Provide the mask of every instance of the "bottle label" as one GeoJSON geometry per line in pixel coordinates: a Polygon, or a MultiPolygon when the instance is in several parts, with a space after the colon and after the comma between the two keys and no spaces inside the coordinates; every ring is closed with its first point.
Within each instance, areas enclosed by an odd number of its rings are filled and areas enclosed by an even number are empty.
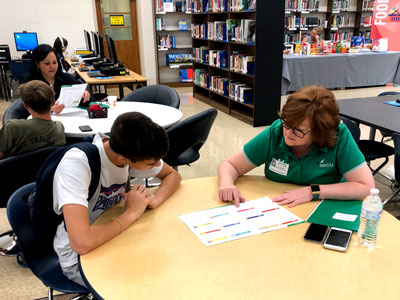
{"type": "Polygon", "coordinates": [[[362,208],[361,212],[361,216],[367,219],[371,220],[375,220],[379,221],[381,216],[382,211],[369,211],[363,208],[362,208]]]}

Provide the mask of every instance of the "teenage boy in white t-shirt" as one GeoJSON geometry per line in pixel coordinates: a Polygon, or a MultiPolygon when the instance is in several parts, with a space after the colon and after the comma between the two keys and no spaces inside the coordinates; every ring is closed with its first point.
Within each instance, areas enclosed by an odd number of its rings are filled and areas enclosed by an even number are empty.
{"type": "Polygon", "coordinates": [[[153,209],[157,207],[164,201],[176,190],[180,183],[181,177],[174,169],[160,159],[166,155],[168,148],[168,137],[164,129],[152,122],[150,118],[136,112],[129,112],[119,116],[114,123],[109,137],[99,133],[94,137],[93,144],[98,147],[101,162],[100,181],[94,196],[88,201],[88,192],[91,179],[91,171],[86,154],[77,148],[73,148],[67,152],[60,162],[54,175],[53,188],[53,209],[58,214],[63,213],[64,221],[58,226],[54,241],[54,248],[59,257],[60,263],[64,273],[68,278],[84,286],[78,267],[77,255],[87,253],[111,239],[120,233],[139,218],[147,207],[153,209]],[[158,189],[152,194],[144,186],[134,185],[129,192],[125,194],[125,187],[128,176],[140,178],[157,177],[162,181],[158,189]],[[107,223],[99,225],[92,224],[103,212],[124,199],[124,212],[107,223]]]}

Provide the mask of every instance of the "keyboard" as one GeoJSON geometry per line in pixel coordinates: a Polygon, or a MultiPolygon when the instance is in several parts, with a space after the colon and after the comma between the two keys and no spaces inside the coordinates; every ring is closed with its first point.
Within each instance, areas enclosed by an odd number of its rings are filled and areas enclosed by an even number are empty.
{"type": "Polygon", "coordinates": [[[86,66],[79,68],[79,71],[82,71],[80,72],[85,71],[89,71],[89,68],[86,66]]]}
{"type": "Polygon", "coordinates": [[[86,74],[90,77],[106,77],[106,75],[105,75],[99,71],[90,71],[86,74]]]}

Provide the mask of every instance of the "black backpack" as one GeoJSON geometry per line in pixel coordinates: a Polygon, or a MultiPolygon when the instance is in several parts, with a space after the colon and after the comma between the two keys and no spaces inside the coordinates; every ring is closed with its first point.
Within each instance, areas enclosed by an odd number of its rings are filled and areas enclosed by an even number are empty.
{"type": "Polygon", "coordinates": [[[85,152],[87,156],[91,170],[91,180],[89,188],[88,200],[90,200],[96,191],[100,178],[101,163],[98,149],[94,144],[87,142],[83,142],[81,143],[71,144],[56,150],[47,158],[39,170],[36,177],[36,186],[29,196],[28,201],[29,208],[32,221],[39,227],[43,229],[43,235],[47,237],[43,240],[53,243],[53,239],[57,228],[63,219],[63,215],[57,215],[53,209],[53,184],[54,174],[61,160],[64,156],[66,152],[73,148],[77,148],[85,152]]]}

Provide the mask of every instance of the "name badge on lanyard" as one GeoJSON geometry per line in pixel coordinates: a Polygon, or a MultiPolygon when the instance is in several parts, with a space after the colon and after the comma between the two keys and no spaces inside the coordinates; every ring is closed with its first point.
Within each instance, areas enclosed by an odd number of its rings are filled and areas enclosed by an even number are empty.
{"type": "Polygon", "coordinates": [[[281,175],[287,176],[288,170],[289,168],[289,164],[287,164],[281,161],[274,158],[273,157],[269,166],[269,170],[271,170],[271,171],[281,175]]]}

